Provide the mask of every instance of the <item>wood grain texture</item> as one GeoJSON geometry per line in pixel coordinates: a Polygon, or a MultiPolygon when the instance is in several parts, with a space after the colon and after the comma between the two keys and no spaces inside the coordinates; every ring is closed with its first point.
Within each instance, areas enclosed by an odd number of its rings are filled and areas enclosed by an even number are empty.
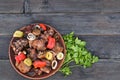
{"type": "Polygon", "coordinates": [[[103,12],[101,13],[108,12],[120,12],[120,7],[119,9],[120,1],[118,0],[39,0],[33,1],[35,0],[31,0],[28,2],[30,6],[30,8],[29,12],[35,13],[48,12],[103,12]]]}
{"type": "MultiPolygon", "coordinates": [[[[73,74],[67,77],[64,77],[62,73],[58,72],[54,75],[53,76],[48,78],[49,79],[43,79],[46,80],[62,80],[60,79],[65,80],[75,80],[73,79],[78,80],[119,80],[120,76],[119,77],[120,71],[119,67],[120,65],[120,60],[116,61],[118,60],[110,60],[102,59],[97,63],[96,63],[90,68],[84,69],[79,67],[72,69],[73,73],[73,74]]],[[[13,79],[22,80],[29,80],[27,79],[26,79],[17,74],[11,66],[8,60],[0,60],[0,79],[3,80],[15,80],[13,79]]]]}
{"type": "MultiPolygon", "coordinates": [[[[119,46],[120,42],[120,36],[87,36],[87,35],[85,36],[79,35],[79,39],[84,40],[87,42],[87,49],[94,55],[96,55],[103,59],[111,59],[116,58],[116,59],[120,58],[120,48],[119,50],[120,44],[119,46]]],[[[0,54],[1,52],[0,57],[1,60],[6,59],[8,59],[8,45],[10,40],[12,36],[1,36],[0,39],[0,54]]]]}
{"type": "Polygon", "coordinates": [[[37,13],[46,12],[100,12],[102,7],[102,2],[101,1],[103,0],[39,0],[33,1],[35,0],[30,0],[30,6],[31,12],[37,13]]]}
{"type": "Polygon", "coordinates": [[[120,12],[120,0],[103,0],[103,10],[101,11],[106,12],[120,12]]]}
{"type": "Polygon", "coordinates": [[[118,0],[35,0],[37,1],[31,0],[11,0],[13,1],[5,0],[0,0],[0,13],[25,13],[23,12],[28,13],[38,13],[47,12],[45,13],[50,12],[63,12],[61,13],[66,12],[103,12],[101,13],[108,12],[120,12],[120,7],[119,9],[120,1],[118,0]]]}
{"type": "Polygon", "coordinates": [[[12,34],[15,30],[19,28],[28,24],[40,22],[46,23],[54,27],[59,31],[64,34],[65,33],[67,33],[73,31],[77,34],[80,35],[120,35],[120,14],[116,13],[117,14],[94,14],[96,13],[92,14],[66,14],[60,13],[56,14],[50,13],[52,14],[24,14],[26,15],[22,14],[0,14],[0,35],[6,35],[4,34],[8,35],[12,34]]]}
{"type": "Polygon", "coordinates": [[[22,13],[23,11],[23,1],[25,0],[0,0],[0,13],[22,13]]]}

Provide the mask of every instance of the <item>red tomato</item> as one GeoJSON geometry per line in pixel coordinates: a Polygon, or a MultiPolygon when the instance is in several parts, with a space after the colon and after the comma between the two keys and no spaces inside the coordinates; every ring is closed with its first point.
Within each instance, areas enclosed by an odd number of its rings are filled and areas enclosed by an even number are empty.
{"type": "Polygon", "coordinates": [[[18,63],[25,59],[26,57],[27,56],[23,53],[18,54],[20,55],[15,56],[16,63],[17,61],[18,63]]]}
{"type": "Polygon", "coordinates": [[[44,30],[46,30],[46,28],[45,24],[42,24],[42,23],[38,25],[44,30]]]}
{"type": "Polygon", "coordinates": [[[42,68],[46,66],[46,62],[45,62],[38,60],[33,62],[33,66],[36,68],[42,68]]]}
{"type": "Polygon", "coordinates": [[[49,37],[48,36],[48,41],[47,48],[52,49],[55,45],[55,38],[49,37]]]}

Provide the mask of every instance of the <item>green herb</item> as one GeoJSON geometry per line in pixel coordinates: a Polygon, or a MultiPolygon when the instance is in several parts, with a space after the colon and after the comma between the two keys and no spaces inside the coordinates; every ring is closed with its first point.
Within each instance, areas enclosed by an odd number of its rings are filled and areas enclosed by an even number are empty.
{"type": "Polygon", "coordinates": [[[71,74],[72,73],[71,68],[73,68],[79,66],[83,66],[84,68],[91,67],[93,63],[97,62],[98,61],[98,57],[92,55],[86,48],[86,42],[85,41],[81,41],[81,40],[77,38],[79,37],[74,37],[74,32],[69,33],[71,34],[67,34],[63,36],[63,38],[65,42],[67,52],[66,53],[66,57],[64,62],[63,65],[59,71],[66,75],[66,76],[71,74]],[[71,66],[70,64],[71,62],[76,62],[74,63],[76,64],[71,66]]]}

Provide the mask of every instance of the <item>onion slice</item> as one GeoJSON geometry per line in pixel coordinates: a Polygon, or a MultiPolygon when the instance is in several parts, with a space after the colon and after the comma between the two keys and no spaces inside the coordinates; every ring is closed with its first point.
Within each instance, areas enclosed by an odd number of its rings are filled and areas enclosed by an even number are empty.
{"type": "Polygon", "coordinates": [[[64,58],[64,54],[61,52],[59,52],[56,57],[57,57],[58,60],[62,60],[64,58]]]}
{"type": "Polygon", "coordinates": [[[36,36],[34,34],[30,33],[29,33],[27,37],[28,40],[35,40],[36,38],[36,36]]]}
{"type": "Polygon", "coordinates": [[[59,63],[55,60],[53,60],[52,63],[52,69],[56,69],[58,64],[59,63]]]}

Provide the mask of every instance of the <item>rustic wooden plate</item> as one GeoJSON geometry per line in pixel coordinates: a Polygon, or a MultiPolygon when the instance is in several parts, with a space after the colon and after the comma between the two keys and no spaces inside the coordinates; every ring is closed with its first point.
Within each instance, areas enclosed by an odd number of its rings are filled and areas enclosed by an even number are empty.
{"type": "MultiPolygon", "coordinates": [[[[29,79],[44,79],[49,77],[53,75],[59,70],[62,65],[64,61],[64,59],[60,60],[59,62],[58,60],[58,65],[56,69],[51,71],[50,73],[41,75],[39,77],[38,75],[33,77],[26,74],[21,73],[16,67],[15,64],[14,52],[11,46],[12,42],[17,39],[13,37],[12,38],[9,45],[9,53],[8,51],[9,55],[9,59],[12,66],[14,68],[17,73],[18,73],[22,76],[29,79]]],[[[59,36],[60,38],[60,42],[64,49],[63,52],[64,53],[64,57],[65,59],[66,51],[65,44],[63,39],[60,33],[54,28],[49,25],[45,24],[48,28],[52,28],[59,36]]],[[[27,26],[20,28],[20,30],[25,30],[25,29],[27,26]]],[[[32,27],[32,25],[35,25],[39,23],[36,23],[34,24],[27,25],[32,27]]]]}

